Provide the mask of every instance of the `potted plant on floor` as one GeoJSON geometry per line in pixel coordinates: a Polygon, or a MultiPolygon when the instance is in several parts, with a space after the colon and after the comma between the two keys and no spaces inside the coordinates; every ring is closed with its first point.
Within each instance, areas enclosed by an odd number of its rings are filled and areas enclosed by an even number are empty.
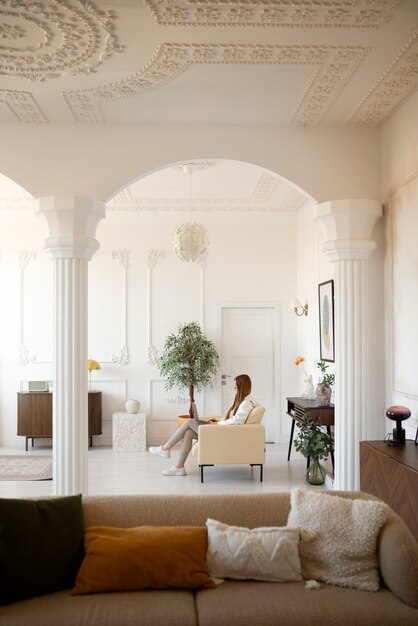
{"type": "Polygon", "coordinates": [[[316,388],[316,398],[319,404],[323,406],[329,406],[332,392],[332,387],[335,382],[335,374],[328,374],[326,370],[328,369],[329,365],[326,365],[324,361],[321,361],[316,364],[322,374],[322,378],[316,388]]]}
{"type": "Polygon", "coordinates": [[[213,342],[206,338],[197,322],[179,325],[177,334],[169,335],[165,342],[163,352],[157,363],[160,374],[166,378],[165,388],[169,390],[174,386],[181,390],[187,388],[189,392],[190,403],[189,414],[191,418],[195,417],[194,393],[209,385],[213,387],[213,378],[219,366],[219,357],[213,342]]]}
{"type": "Polygon", "coordinates": [[[298,424],[300,430],[298,435],[294,442],[297,451],[302,453],[305,457],[309,459],[309,465],[306,474],[306,479],[310,484],[317,485],[322,485],[325,481],[325,471],[319,460],[327,460],[329,455],[334,451],[334,437],[332,433],[330,434],[322,429],[320,423],[311,419],[311,411],[307,408],[304,412],[304,419],[302,423],[298,424]]]}

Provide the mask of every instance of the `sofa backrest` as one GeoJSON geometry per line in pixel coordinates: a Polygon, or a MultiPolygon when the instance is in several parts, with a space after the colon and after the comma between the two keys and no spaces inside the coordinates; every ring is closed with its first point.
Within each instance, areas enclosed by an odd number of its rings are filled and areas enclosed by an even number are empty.
{"type": "MultiPolygon", "coordinates": [[[[272,492],[271,493],[235,494],[180,495],[124,495],[82,496],[85,526],[98,525],[129,527],[145,524],[156,525],[205,525],[208,516],[230,524],[252,528],[262,526],[281,526],[286,525],[290,507],[290,492],[272,492]]],[[[351,498],[374,499],[363,492],[353,492],[325,491],[333,495],[340,495],[351,498]]]]}
{"type": "Polygon", "coordinates": [[[251,424],[260,423],[262,419],[265,412],[265,408],[260,404],[258,403],[254,403],[254,407],[250,412],[245,422],[245,424],[251,424]]]}

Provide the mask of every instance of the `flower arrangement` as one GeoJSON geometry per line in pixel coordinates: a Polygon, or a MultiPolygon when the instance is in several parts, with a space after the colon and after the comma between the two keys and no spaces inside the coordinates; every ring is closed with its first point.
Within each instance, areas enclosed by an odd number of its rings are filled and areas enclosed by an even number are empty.
{"type": "Polygon", "coordinates": [[[305,358],[302,356],[297,356],[294,360],[294,365],[297,366],[301,365],[301,368],[306,376],[305,381],[305,389],[301,397],[309,399],[315,399],[315,391],[314,389],[312,375],[308,375],[305,368],[303,364],[305,362],[305,358]]]}
{"type": "MultiPolygon", "coordinates": [[[[322,379],[320,383],[328,386],[331,387],[334,385],[335,381],[335,375],[333,374],[329,374],[325,371],[328,369],[329,365],[326,365],[324,361],[321,361],[317,363],[317,367],[318,367],[322,375],[322,379]]],[[[297,357],[300,358],[304,358],[302,357],[297,357]]]]}

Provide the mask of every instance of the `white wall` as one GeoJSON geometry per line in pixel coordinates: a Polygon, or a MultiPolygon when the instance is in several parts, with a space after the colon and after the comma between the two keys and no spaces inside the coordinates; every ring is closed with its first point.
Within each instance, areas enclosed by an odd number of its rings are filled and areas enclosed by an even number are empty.
{"type": "MultiPolygon", "coordinates": [[[[170,215],[144,217],[133,213],[129,216],[111,215],[99,224],[97,236],[101,246],[89,265],[89,356],[100,361],[102,370],[92,373],[93,388],[103,391],[103,436],[95,439],[94,444],[110,444],[112,412],[122,409],[127,397],[137,398],[148,415],[148,444],[159,443],[175,429],[177,414],[187,412],[187,405],[168,402],[180,394],[178,390],[165,391],[156,366],[147,364],[150,318],[152,343],[160,351],[167,335],[176,330],[178,323],[196,320],[203,322],[206,335],[217,343],[219,338],[218,317],[219,304],[226,302],[276,302],[280,308],[279,351],[276,392],[280,409],[276,416],[278,437],[286,441],[289,428],[283,397],[294,393],[291,363],[295,352],[297,321],[288,306],[296,288],[296,216],[292,214],[259,218],[243,214],[232,219],[209,216],[206,222],[211,244],[204,268],[179,262],[171,252],[171,236],[178,219],[170,215]],[[149,269],[147,253],[151,248],[163,253],[154,266],[149,269]],[[129,351],[129,362],[125,363],[120,351],[126,341],[129,351]],[[148,301],[150,284],[152,297],[150,307],[148,301]]],[[[1,350],[0,445],[25,445],[16,435],[16,396],[21,380],[49,380],[52,375],[51,325],[52,279],[51,263],[41,249],[46,235],[43,222],[32,218],[31,223],[2,223],[0,230],[0,286],[2,294],[7,294],[7,305],[0,308],[1,350]],[[22,324],[30,357],[37,360],[24,365],[18,363],[22,324]],[[24,270],[19,267],[18,250],[33,252],[24,270]],[[38,364],[40,356],[46,363],[38,364]]],[[[212,414],[220,412],[220,380],[213,390],[207,391],[201,400],[206,411],[212,414]]]]}
{"type": "MultiPolygon", "coordinates": [[[[418,94],[416,94],[383,126],[381,134],[382,171],[382,199],[385,204],[385,219],[387,250],[385,261],[386,363],[386,405],[403,404],[412,410],[412,416],[405,424],[408,438],[414,438],[418,422],[418,384],[416,358],[418,347],[418,293],[417,289],[418,277],[418,254],[417,250],[418,228],[418,94]]],[[[387,432],[393,428],[393,423],[387,421],[387,432]]]]}

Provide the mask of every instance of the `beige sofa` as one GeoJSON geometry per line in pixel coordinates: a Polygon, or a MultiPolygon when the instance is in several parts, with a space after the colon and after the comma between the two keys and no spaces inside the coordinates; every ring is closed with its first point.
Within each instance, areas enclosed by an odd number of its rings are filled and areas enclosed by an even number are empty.
{"type": "MultiPolygon", "coordinates": [[[[248,581],[228,581],[214,589],[203,589],[192,592],[179,590],[119,592],[74,596],[67,590],[22,601],[0,607],[0,626],[176,626],[305,626],[309,624],[320,626],[335,624],[342,626],[416,626],[418,622],[418,608],[418,547],[411,533],[399,517],[391,512],[379,534],[378,551],[382,587],[375,593],[338,587],[322,583],[318,590],[307,589],[304,582],[275,583],[248,581]]],[[[245,526],[249,528],[286,525],[290,507],[289,493],[266,493],[250,495],[159,496],[83,496],[84,526],[101,525],[126,528],[141,525],[181,525],[204,526],[208,517],[233,525],[245,526]]],[[[373,499],[359,492],[327,492],[349,498],[373,499]]]]}

